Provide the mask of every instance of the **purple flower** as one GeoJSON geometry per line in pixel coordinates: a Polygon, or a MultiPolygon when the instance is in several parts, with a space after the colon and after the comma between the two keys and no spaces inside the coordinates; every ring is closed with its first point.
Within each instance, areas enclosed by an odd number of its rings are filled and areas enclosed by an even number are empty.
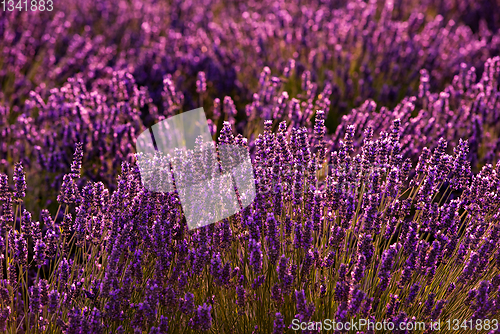
{"type": "Polygon", "coordinates": [[[49,259],[50,259],[54,258],[57,252],[57,247],[58,237],[59,237],[54,230],[50,227],[47,231],[45,237],[47,241],[45,251],[45,256],[49,259]]]}
{"type": "Polygon", "coordinates": [[[398,295],[396,295],[390,294],[390,300],[387,306],[386,316],[388,317],[392,317],[398,310],[400,305],[400,301],[398,299],[398,295]]]}
{"type": "Polygon", "coordinates": [[[451,184],[454,189],[465,188],[469,185],[469,179],[471,174],[471,170],[470,163],[468,159],[469,148],[467,139],[466,142],[460,138],[458,145],[454,148],[454,152],[455,156],[452,167],[451,184]]]}
{"type": "Polygon", "coordinates": [[[305,295],[304,290],[297,291],[296,289],[295,294],[296,303],[297,311],[301,314],[302,314],[306,312],[307,305],[306,304],[306,299],[305,295]]]}
{"type": "Polygon", "coordinates": [[[253,269],[255,273],[259,273],[261,271],[262,267],[262,260],[263,256],[261,250],[260,242],[256,242],[254,239],[250,239],[249,242],[250,260],[250,264],[253,269]]]}
{"type": "Polygon", "coordinates": [[[90,314],[89,325],[90,332],[94,333],[99,334],[103,333],[104,327],[102,323],[102,317],[101,313],[98,309],[94,307],[90,314]]]}
{"type": "Polygon", "coordinates": [[[359,289],[357,285],[352,288],[352,289],[350,293],[351,297],[348,304],[348,313],[352,316],[353,316],[357,315],[360,309],[362,303],[366,295],[363,291],[359,289]]]}
{"type": "Polygon", "coordinates": [[[206,92],[207,87],[206,86],[206,78],[205,73],[201,71],[202,72],[198,72],[198,74],[196,84],[196,92],[198,93],[202,93],[206,92]]]}
{"type": "Polygon", "coordinates": [[[46,246],[44,242],[38,239],[37,241],[36,239],[34,250],[34,258],[33,258],[35,262],[39,267],[43,265],[45,262],[45,258],[46,246]]]}
{"type": "Polygon", "coordinates": [[[21,220],[21,231],[25,238],[32,237],[33,237],[31,229],[32,223],[32,216],[30,212],[24,209],[23,212],[23,214],[21,220]]]}
{"type": "Polygon", "coordinates": [[[441,316],[441,312],[443,312],[443,309],[446,304],[446,300],[442,300],[442,299],[437,301],[436,306],[432,312],[431,315],[431,320],[437,320],[441,316]]]}
{"type": "Polygon", "coordinates": [[[7,332],[7,321],[11,313],[11,308],[12,307],[8,306],[0,310],[0,331],[5,332],[7,332]]]}
{"type": "Polygon", "coordinates": [[[419,290],[420,290],[420,286],[418,283],[414,283],[410,288],[406,301],[406,305],[411,305],[414,301],[419,290]]]}
{"type": "Polygon", "coordinates": [[[61,187],[61,191],[58,197],[57,196],[57,201],[61,204],[71,204],[76,202],[78,194],[78,189],[76,185],[73,177],[69,174],[66,174],[63,179],[63,183],[61,187]]]}
{"type": "Polygon", "coordinates": [[[378,287],[381,291],[385,291],[390,281],[391,277],[391,272],[393,264],[394,258],[397,252],[395,247],[391,246],[388,250],[384,251],[382,255],[382,262],[379,268],[378,278],[380,278],[380,282],[378,287]]]}
{"type": "Polygon", "coordinates": [[[314,253],[310,250],[308,250],[303,261],[301,269],[301,276],[302,280],[306,280],[309,275],[310,272],[314,261],[314,253]]]}
{"type": "Polygon", "coordinates": [[[462,282],[467,282],[474,274],[478,264],[479,258],[479,257],[478,253],[474,252],[473,251],[469,259],[469,260],[464,268],[462,273],[461,274],[458,278],[457,282],[461,283],[462,282]]]}
{"type": "Polygon", "coordinates": [[[472,307],[475,311],[472,317],[473,320],[485,318],[490,311],[493,307],[493,301],[489,300],[489,294],[491,290],[491,283],[486,280],[481,282],[479,287],[477,290],[475,303],[472,307]]]}
{"type": "Polygon", "coordinates": [[[226,262],[220,273],[220,277],[219,278],[222,285],[226,285],[229,284],[230,275],[231,269],[230,263],[228,262],[226,262]]]}
{"type": "Polygon", "coordinates": [[[34,313],[36,316],[40,311],[41,307],[40,290],[39,285],[35,285],[30,287],[30,312],[34,313]]]}
{"type": "Polygon", "coordinates": [[[63,258],[59,266],[59,280],[62,287],[65,287],[68,282],[68,280],[70,276],[70,267],[68,262],[66,258],[63,258]]]}
{"type": "Polygon", "coordinates": [[[283,254],[280,258],[279,263],[277,268],[278,276],[280,280],[285,280],[285,277],[287,273],[287,268],[288,258],[286,258],[283,254]]]}
{"type": "Polygon", "coordinates": [[[385,189],[385,195],[388,197],[396,198],[400,184],[400,173],[399,169],[395,168],[394,168],[388,173],[385,189]]]}
{"type": "Polygon", "coordinates": [[[249,232],[249,238],[257,241],[261,239],[260,229],[257,223],[253,218],[254,217],[250,216],[247,219],[246,225],[247,225],[249,232]]]}
{"type": "Polygon", "coordinates": [[[334,297],[335,301],[342,302],[347,302],[348,298],[349,291],[349,287],[348,283],[346,279],[347,272],[347,268],[345,264],[341,263],[338,272],[339,277],[337,282],[336,283],[335,293],[334,297]]]}
{"type": "Polygon", "coordinates": [[[45,279],[40,279],[38,285],[40,292],[40,299],[41,307],[48,305],[49,299],[49,285],[47,280],[45,279]]]}
{"type": "Polygon", "coordinates": [[[281,306],[283,304],[284,300],[283,294],[281,289],[279,283],[277,283],[273,285],[271,289],[271,300],[275,301],[276,302],[278,306],[281,306]]]}
{"type": "Polygon", "coordinates": [[[364,272],[366,267],[366,259],[364,255],[360,254],[357,261],[355,266],[351,274],[352,279],[352,283],[355,284],[359,283],[364,276],[364,272]]]}
{"type": "MultiPolygon", "coordinates": [[[[407,314],[403,311],[400,311],[397,316],[394,316],[391,320],[393,321],[390,321],[394,324],[394,328],[402,328],[404,327],[400,325],[403,323],[407,323],[408,318],[407,314]]],[[[395,333],[407,333],[407,331],[397,330],[395,330],[395,333]]]]}
{"type": "Polygon", "coordinates": [[[345,142],[344,143],[346,151],[348,154],[354,151],[353,145],[353,141],[355,129],[355,127],[356,126],[352,125],[347,126],[347,127],[344,139],[345,142]]]}
{"type": "Polygon", "coordinates": [[[184,298],[181,303],[180,308],[181,312],[187,315],[191,314],[194,310],[195,307],[194,302],[194,296],[192,293],[188,292],[187,292],[184,298]]]}
{"type": "Polygon", "coordinates": [[[266,278],[266,276],[265,275],[261,275],[254,279],[254,281],[251,286],[253,290],[257,290],[264,282],[266,278]]]}
{"type": "Polygon", "coordinates": [[[326,128],[324,124],[325,122],[325,114],[324,110],[317,110],[316,115],[314,129],[315,138],[316,142],[316,147],[315,147],[317,155],[317,169],[321,169],[323,163],[324,163],[326,156],[326,144],[324,138],[326,132],[326,128]]]}
{"type": "Polygon", "coordinates": [[[302,236],[302,232],[301,223],[297,221],[294,225],[294,237],[293,244],[294,248],[299,249],[297,248],[302,248],[302,241],[303,237],[302,236]]]}
{"type": "Polygon", "coordinates": [[[5,304],[10,303],[10,295],[9,291],[6,287],[2,286],[0,286],[0,301],[5,304]]]}
{"type": "Polygon", "coordinates": [[[11,261],[8,265],[7,271],[7,275],[8,283],[13,286],[17,286],[18,282],[18,277],[17,266],[15,262],[16,261],[11,261]]]}
{"type": "Polygon", "coordinates": [[[13,177],[14,185],[14,191],[13,195],[14,201],[19,202],[23,200],[23,199],[26,195],[26,180],[24,170],[23,172],[23,167],[21,163],[16,163],[13,177]]]}
{"type": "Polygon", "coordinates": [[[83,154],[83,144],[81,143],[77,143],[73,158],[73,160],[71,166],[71,172],[70,176],[74,179],[76,179],[80,177],[83,154]]]}
{"type": "Polygon", "coordinates": [[[307,219],[309,220],[306,220],[301,238],[302,244],[302,248],[306,250],[306,251],[310,249],[312,245],[313,239],[313,226],[314,228],[313,222],[311,219],[307,219]]]}
{"type": "Polygon", "coordinates": [[[436,293],[430,293],[429,294],[426,301],[424,305],[423,314],[426,316],[430,316],[434,305],[436,293]]]}
{"type": "Polygon", "coordinates": [[[268,253],[270,263],[274,265],[278,259],[280,246],[279,241],[279,233],[277,229],[277,223],[275,219],[273,214],[269,213],[266,221],[267,227],[267,235],[266,237],[268,249],[268,253]]]}
{"type": "Polygon", "coordinates": [[[246,302],[246,292],[243,286],[239,285],[236,288],[237,299],[236,303],[238,306],[238,313],[239,315],[243,315],[246,302]]]}
{"type": "Polygon", "coordinates": [[[358,246],[358,254],[362,255],[364,256],[366,265],[370,265],[374,251],[374,248],[372,239],[372,235],[368,234],[361,234],[359,239],[358,246]]]}
{"type": "MultiPolygon", "coordinates": [[[[146,314],[145,314],[148,310],[148,305],[144,303],[139,303],[132,306],[135,312],[134,316],[130,324],[134,331],[138,332],[142,332],[143,327],[146,320],[146,314]]],[[[118,303],[114,302],[116,301],[112,299],[107,304],[108,317],[116,321],[122,320],[120,318],[120,314],[117,307],[118,303]]],[[[118,294],[112,293],[111,296],[115,296],[118,294]]]]}
{"type": "Polygon", "coordinates": [[[56,313],[54,312],[58,309],[60,300],[60,293],[56,290],[52,290],[49,292],[48,299],[49,297],[48,309],[50,313],[56,313]]]}
{"type": "Polygon", "coordinates": [[[68,315],[69,320],[68,325],[65,331],[65,334],[77,334],[81,333],[81,325],[82,319],[80,309],[76,308],[72,308],[68,315]]]}
{"type": "Polygon", "coordinates": [[[169,326],[168,325],[168,319],[166,316],[162,315],[161,314],[158,324],[158,328],[161,334],[169,332],[168,331],[169,326]]]}
{"type": "Polygon", "coordinates": [[[212,258],[210,268],[210,274],[215,277],[214,278],[218,279],[221,273],[222,269],[222,261],[220,255],[220,253],[215,253],[212,258]]]}
{"type": "Polygon", "coordinates": [[[28,258],[28,252],[26,239],[16,230],[15,229],[14,242],[14,260],[17,264],[21,266],[26,267],[28,258]]]}
{"type": "Polygon", "coordinates": [[[335,259],[335,251],[330,251],[327,256],[323,259],[323,264],[322,262],[323,267],[329,268],[333,266],[335,259]]]}

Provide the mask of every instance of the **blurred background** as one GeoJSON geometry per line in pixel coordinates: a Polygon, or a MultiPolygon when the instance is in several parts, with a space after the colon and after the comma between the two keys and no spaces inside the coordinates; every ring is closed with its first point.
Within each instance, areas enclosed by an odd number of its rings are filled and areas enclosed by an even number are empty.
{"type": "MultiPolygon", "coordinates": [[[[234,130],[252,141],[262,132],[264,119],[274,119],[273,127],[283,120],[298,126],[312,124],[316,109],[324,109],[331,146],[344,132],[343,116],[362,106],[374,105],[368,112],[377,113],[394,109],[407,97],[419,95],[419,91],[439,93],[452,83],[455,77],[468,73],[472,81],[482,77],[486,60],[500,53],[500,7],[496,0],[397,1],[221,1],[217,0],[145,1],[64,1],[53,0],[53,11],[0,11],[0,171],[12,177],[14,163],[21,161],[28,175],[26,208],[37,214],[43,206],[55,211],[58,205],[55,201],[64,173],[68,173],[76,143],[84,143],[83,175],[80,186],[88,180],[102,181],[112,190],[122,161],[133,161],[136,136],[148,127],[166,117],[203,106],[213,125],[214,138],[219,133],[224,120],[232,121],[234,130]],[[422,68],[427,72],[426,87],[422,88],[422,68]]],[[[485,140],[496,143],[498,133],[494,118],[464,131],[489,132],[485,140]]],[[[479,144],[471,159],[474,169],[496,157],[485,159],[479,144]]],[[[416,100],[414,117],[427,106],[416,100]]],[[[460,109],[451,96],[451,108],[460,109]]],[[[455,133],[446,139],[458,141],[455,133]]],[[[411,152],[406,155],[416,162],[411,152]]]]}

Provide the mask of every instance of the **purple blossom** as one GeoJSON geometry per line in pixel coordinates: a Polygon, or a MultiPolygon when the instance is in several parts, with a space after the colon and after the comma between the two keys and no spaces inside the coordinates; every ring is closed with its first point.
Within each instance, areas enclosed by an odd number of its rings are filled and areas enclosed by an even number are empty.
{"type": "Polygon", "coordinates": [[[212,318],[211,314],[212,306],[205,303],[202,305],[198,306],[198,307],[195,312],[195,316],[189,320],[189,326],[194,329],[197,330],[201,330],[205,331],[211,328],[212,326],[212,318]]]}
{"type": "Polygon", "coordinates": [[[198,75],[196,83],[196,89],[197,93],[202,93],[206,92],[207,87],[206,84],[206,77],[204,72],[198,72],[198,75]]]}
{"type": "Polygon", "coordinates": [[[411,305],[414,301],[419,290],[420,290],[420,286],[417,282],[410,287],[409,293],[406,300],[406,305],[411,305]]]}
{"type": "Polygon", "coordinates": [[[348,309],[348,313],[353,316],[355,316],[359,312],[361,305],[363,301],[366,296],[366,294],[356,286],[351,290],[350,295],[351,293],[351,299],[349,300],[348,309]]]}
{"type": "Polygon", "coordinates": [[[249,240],[250,260],[250,264],[255,272],[258,273],[261,271],[262,267],[262,258],[263,256],[261,252],[260,242],[256,242],[253,238],[249,240]]]}
{"type": "Polygon", "coordinates": [[[26,195],[26,179],[22,164],[20,163],[16,163],[13,177],[14,185],[14,191],[13,195],[14,201],[22,201],[23,199],[26,195]]]}
{"type": "Polygon", "coordinates": [[[273,334],[283,334],[285,330],[285,326],[283,316],[282,317],[281,313],[277,312],[275,315],[274,325],[273,334]]]}
{"type": "Polygon", "coordinates": [[[75,151],[73,156],[73,160],[71,166],[71,177],[74,179],[80,178],[81,169],[83,156],[83,145],[82,143],[78,143],[77,142],[75,151]]]}
{"type": "Polygon", "coordinates": [[[70,174],[68,174],[64,176],[64,177],[60,195],[58,196],[57,201],[62,204],[70,204],[74,203],[77,199],[78,190],[77,188],[74,180],[70,174]]]}
{"type": "Polygon", "coordinates": [[[4,174],[0,174],[0,201],[6,201],[10,196],[10,194],[8,182],[8,176],[4,174]]]}
{"type": "MultiPolygon", "coordinates": [[[[491,317],[498,311],[498,276],[484,276],[500,266],[498,198],[500,187],[499,93],[500,57],[489,58],[499,50],[497,6],[490,3],[433,6],[423,3],[416,12],[410,5],[387,3],[378,14],[376,3],[355,2],[333,6],[324,2],[274,3],[270,6],[201,6],[196,1],[170,7],[154,2],[113,6],[106,0],[94,6],[80,6],[81,10],[47,13],[48,22],[37,14],[24,21],[20,15],[6,15],[0,43],[4,51],[0,79],[5,87],[0,94],[0,138],[0,247],[0,272],[6,271],[8,280],[0,281],[0,298],[5,307],[0,314],[0,329],[37,330],[81,333],[134,332],[164,333],[178,330],[178,319],[197,331],[224,330],[224,315],[237,310],[239,315],[230,330],[237,332],[285,332],[283,323],[295,317],[307,322],[333,296],[332,315],[341,322],[358,315],[375,320],[374,313],[386,310],[384,317],[396,324],[422,318],[437,320],[444,313],[472,314],[475,319],[491,317]],[[174,174],[174,192],[152,192],[145,184],[163,180],[163,173],[150,178],[138,165],[135,140],[152,125],[196,107],[205,107],[209,130],[218,140],[217,147],[232,145],[248,148],[254,169],[256,197],[250,205],[218,223],[191,231],[185,221],[181,185],[197,180],[199,168],[214,167],[197,140],[193,152],[186,152],[186,165],[174,174]],[[297,51],[282,58],[282,46],[297,51]],[[33,222],[30,212],[41,212],[39,222],[33,222]],[[103,17],[107,29],[95,29],[103,17]],[[459,278],[439,284],[442,277],[459,278]],[[27,177],[34,193],[26,192],[27,177]]],[[[151,148],[158,152],[150,163],[158,162],[163,139],[155,136],[151,148]]],[[[215,200],[201,191],[194,206],[201,208],[204,200],[215,200]]],[[[233,184],[239,205],[243,206],[240,184],[233,184]]],[[[181,160],[180,150],[168,159],[181,160]]]]}
{"type": "Polygon", "coordinates": [[[364,272],[366,268],[366,259],[364,255],[361,253],[358,257],[355,267],[351,274],[353,284],[356,284],[360,282],[360,281],[364,276],[364,272]]]}
{"type": "Polygon", "coordinates": [[[429,293],[427,297],[427,299],[424,306],[423,314],[426,316],[430,316],[434,305],[436,293],[429,293]]]}
{"type": "Polygon", "coordinates": [[[191,314],[194,310],[195,307],[194,302],[194,296],[192,293],[188,292],[187,292],[181,304],[180,308],[181,312],[187,315],[191,314]]]}
{"type": "Polygon", "coordinates": [[[266,276],[265,275],[261,275],[257,277],[253,280],[252,287],[253,290],[257,290],[264,282],[266,278],[266,276]]]}

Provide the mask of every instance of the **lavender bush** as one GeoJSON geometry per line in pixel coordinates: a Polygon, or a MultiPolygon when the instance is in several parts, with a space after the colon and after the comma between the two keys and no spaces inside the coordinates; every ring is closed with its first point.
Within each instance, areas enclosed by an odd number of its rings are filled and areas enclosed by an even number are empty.
{"type": "MultiPolygon", "coordinates": [[[[360,154],[352,155],[355,129],[351,126],[338,151],[331,152],[330,164],[325,163],[322,117],[316,117],[317,144],[313,149],[305,130],[292,128],[288,141],[284,122],[276,133],[267,130],[258,138],[255,167],[257,197],[253,204],[233,217],[189,232],[176,194],[152,193],[143,188],[137,167],[124,161],[116,190],[111,195],[101,182],[89,182],[80,190],[74,182],[79,176],[79,146],[70,173],[66,174],[58,201],[64,213],[60,221],[44,210],[36,223],[22,203],[26,186],[22,165],[17,165],[13,193],[2,176],[2,254],[7,276],[2,282],[3,331],[12,332],[62,332],[66,333],[145,332],[213,331],[218,332],[283,332],[295,317],[304,321],[329,318],[339,321],[354,318],[389,319],[396,323],[415,318],[422,321],[459,317],[465,319],[493,319],[500,314],[499,240],[500,236],[499,201],[500,169],[487,165],[476,175],[472,175],[467,161],[468,143],[462,140],[452,155],[446,154],[446,141],[442,138],[434,150],[423,150],[416,168],[402,158],[400,151],[401,120],[395,119],[389,133],[383,132],[375,141],[372,129],[366,128],[360,154]]],[[[227,122],[223,131],[229,142],[236,142],[227,122]]],[[[193,159],[202,159],[202,155],[193,155],[193,159]]]]}
{"type": "MultiPolygon", "coordinates": [[[[338,1],[239,2],[203,1],[72,1],[52,12],[1,12],[0,21],[0,323],[1,333],[289,333],[293,318],[305,322],[329,319],[340,321],[360,320],[427,323],[457,319],[492,325],[484,331],[495,334],[493,321],[500,316],[500,86],[500,43],[498,5],[493,1],[338,1]],[[134,150],[136,137],[157,121],[203,105],[220,154],[224,154],[224,145],[238,145],[251,153],[257,195],[252,204],[224,221],[193,230],[188,228],[177,190],[171,193],[153,192],[143,185],[162,181],[139,173],[143,166],[155,171],[155,158],[141,161],[134,150]]],[[[197,174],[187,166],[208,166],[199,143],[175,181],[196,182],[197,174]]],[[[471,333],[472,329],[461,327],[455,333],[471,333]]]]}
{"type": "MultiPolygon", "coordinates": [[[[325,110],[325,124],[333,133],[342,116],[370,99],[392,110],[405,96],[418,95],[420,70],[426,69],[429,77],[427,91],[441,91],[463,70],[474,67],[480,77],[487,59],[500,53],[500,42],[496,21],[485,14],[496,16],[495,2],[478,4],[449,0],[434,3],[363,1],[330,3],[319,1],[274,3],[205,1],[202,6],[197,2],[119,1],[104,0],[99,3],[72,1],[50,12],[2,12],[0,27],[1,66],[0,75],[0,108],[3,141],[0,146],[0,169],[11,176],[13,163],[23,160],[35,189],[49,186],[56,190],[62,183],[62,176],[70,163],[68,158],[76,142],[82,142],[87,149],[85,173],[89,180],[100,181],[114,191],[111,174],[116,174],[122,160],[132,161],[129,155],[134,153],[124,141],[161,118],[202,106],[209,112],[217,132],[221,130],[223,120],[233,120],[235,128],[252,142],[262,130],[263,121],[292,115],[296,123],[311,123],[316,109],[325,110]],[[473,13],[485,13],[484,17],[472,18],[473,13]],[[104,127],[96,124],[113,124],[104,127]]],[[[48,206],[55,210],[55,204],[48,202],[55,194],[28,199],[27,205],[37,212],[48,206]]]]}

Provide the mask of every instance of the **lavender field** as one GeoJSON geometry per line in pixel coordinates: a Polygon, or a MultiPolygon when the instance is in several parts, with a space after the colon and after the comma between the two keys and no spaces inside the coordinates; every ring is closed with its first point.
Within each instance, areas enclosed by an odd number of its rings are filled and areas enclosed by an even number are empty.
{"type": "MultiPolygon", "coordinates": [[[[34,10],[0,8],[0,333],[16,334],[193,333],[275,334],[288,333],[433,333],[436,321],[443,333],[500,333],[500,3],[494,0],[372,0],[366,1],[290,0],[252,1],[190,0],[108,0],[51,2],[38,0],[34,10]],[[151,191],[139,167],[136,141],[140,134],[161,121],[202,106],[219,153],[229,144],[250,152],[256,195],[251,204],[225,220],[190,230],[177,189],[169,193],[151,191]],[[394,328],[345,328],[345,323],[390,323],[394,328]]],[[[207,155],[201,142],[190,154],[186,166],[207,167],[207,155]]],[[[199,174],[187,167],[173,177],[177,188],[183,179],[200,182],[199,174]]],[[[156,159],[145,162],[153,170],[156,159]]]]}

